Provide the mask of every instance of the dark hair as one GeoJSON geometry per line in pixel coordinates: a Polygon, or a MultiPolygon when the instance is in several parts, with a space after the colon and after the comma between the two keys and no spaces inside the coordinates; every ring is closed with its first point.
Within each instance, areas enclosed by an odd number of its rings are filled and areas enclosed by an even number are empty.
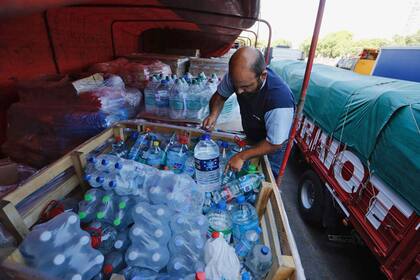
{"type": "Polygon", "coordinates": [[[261,51],[260,51],[256,49],[256,56],[255,61],[251,64],[251,68],[254,73],[255,73],[256,77],[259,77],[263,72],[266,68],[266,65],[264,57],[261,51]]]}

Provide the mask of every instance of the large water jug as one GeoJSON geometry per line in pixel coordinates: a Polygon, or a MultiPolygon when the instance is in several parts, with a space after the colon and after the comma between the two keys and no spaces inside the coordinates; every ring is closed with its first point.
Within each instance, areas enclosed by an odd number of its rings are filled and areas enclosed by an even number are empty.
{"type": "Polygon", "coordinates": [[[217,144],[211,139],[209,134],[203,134],[200,140],[197,144],[194,149],[195,167],[196,171],[195,173],[197,184],[201,187],[204,192],[209,192],[217,190],[220,188],[220,178],[219,155],[219,148],[217,144]]]}
{"type": "Polygon", "coordinates": [[[253,248],[249,254],[246,258],[245,263],[246,267],[251,271],[252,275],[255,279],[264,279],[267,274],[270,270],[272,265],[272,254],[270,249],[266,246],[261,244],[256,244],[253,248]]]}
{"type": "Polygon", "coordinates": [[[156,114],[159,116],[167,117],[168,116],[169,106],[169,97],[170,85],[167,79],[163,80],[162,80],[156,91],[155,97],[156,105],[156,114]]]}
{"type": "Polygon", "coordinates": [[[239,241],[245,233],[246,231],[257,228],[259,223],[258,216],[254,207],[250,204],[245,201],[245,197],[241,195],[237,197],[237,203],[234,207],[232,211],[233,234],[233,238],[235,243],[239,242],[239,241]]]}
{"type": "Polygon", "coordinates": [[[145,103],[145,111],[148,113],[155,114],[156,112],[156,103],[155,98],[157,86],[159,85],[159,82],[155,76],[149,78],[149,81],[144,91],[145,103]]]}

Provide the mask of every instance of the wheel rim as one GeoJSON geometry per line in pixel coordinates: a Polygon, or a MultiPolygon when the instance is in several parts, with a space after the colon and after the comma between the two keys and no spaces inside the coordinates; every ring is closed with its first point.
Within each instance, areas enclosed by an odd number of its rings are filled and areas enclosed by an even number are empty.
{"type": "Polygon", "coordinates": [[[304,208],[309,209],[313,206],[315,198],[315,191],[313,183],[310,181],[305,181],[302,186],[301,197],[301,201],[304,208]]]}

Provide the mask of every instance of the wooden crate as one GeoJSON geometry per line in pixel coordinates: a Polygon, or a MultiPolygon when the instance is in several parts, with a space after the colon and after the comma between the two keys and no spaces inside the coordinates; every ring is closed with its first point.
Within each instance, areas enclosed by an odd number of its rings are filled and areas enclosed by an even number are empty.
{"type": "MultiPolygon", "coordinates": [[[[85,192],[89,187],[83,179],[83,169],[86,164],[86,155],[99,147],[104,147],[103,151],[108,150],[106,145],[112,137],[121,136],[124,140],[126,129],[133,129],[141,131],[148,127],[160,132],[186,131],[191,137],[198,136],[204,132],[200,129],[148,122],[139,120],[120,123],[84,143],[37,174],[29,181],[15,191],[4,197],[0,204],[0,221],[15,237],[19,242],[27,235],[31,228],[38,220],[42,209],[52,200],[62,199],[72,191],[85,192]],[[73,171],[58,187],[46,193],[26,212],[19,212],[16,207],[20,202],[42,188],[45,184],[64,172],[68,172],[73,171]]],[[[267,279],[304,279],[303,271],[294,239],[290,229],[282,200],[274,179],[267,156],[253,160],[263,172],[266,178],[262,185],[256,207],[262,228],[262,242],[272,249],[273,257],[273,265],[267,279]]],[[[31,269],[22,266],[23,261],[18,250],[15,250],[2,264],[3,269],[18,279],[29,279],[28,275],[34,276],[34,272],[24,274],[31,269]]],[[[234,135],[227,133],[215,132],[211,135],[214,139],[233,140],[234,135]]]]}

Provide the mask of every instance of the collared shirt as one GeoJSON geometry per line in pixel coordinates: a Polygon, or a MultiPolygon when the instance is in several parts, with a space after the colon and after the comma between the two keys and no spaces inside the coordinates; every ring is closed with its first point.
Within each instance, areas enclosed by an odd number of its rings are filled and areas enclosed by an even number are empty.
{"type": "MultiPolygon", "coordinates": [[[[238,95],[238,100],[241,110],[241,114],[243,121],[243,126],[248,138],[254,141],[260,141],[265,138],[270,143],[276,145],[282,144],[288,139],[293,120],[294,109],[295,105],[292,93],[289,87],[281,79],[278,75],[274,73],[271,69],[267,68],[268,75],[258,94],[251,100],[247,100],[238,95]],[[255,124],[249,124],[245,122],[255,122],[255,124]]],[[[222,96],[226,98],[230,97],[235,90],[232,82],[227,72],[218,87],[217,92],[222,96]]]]}

